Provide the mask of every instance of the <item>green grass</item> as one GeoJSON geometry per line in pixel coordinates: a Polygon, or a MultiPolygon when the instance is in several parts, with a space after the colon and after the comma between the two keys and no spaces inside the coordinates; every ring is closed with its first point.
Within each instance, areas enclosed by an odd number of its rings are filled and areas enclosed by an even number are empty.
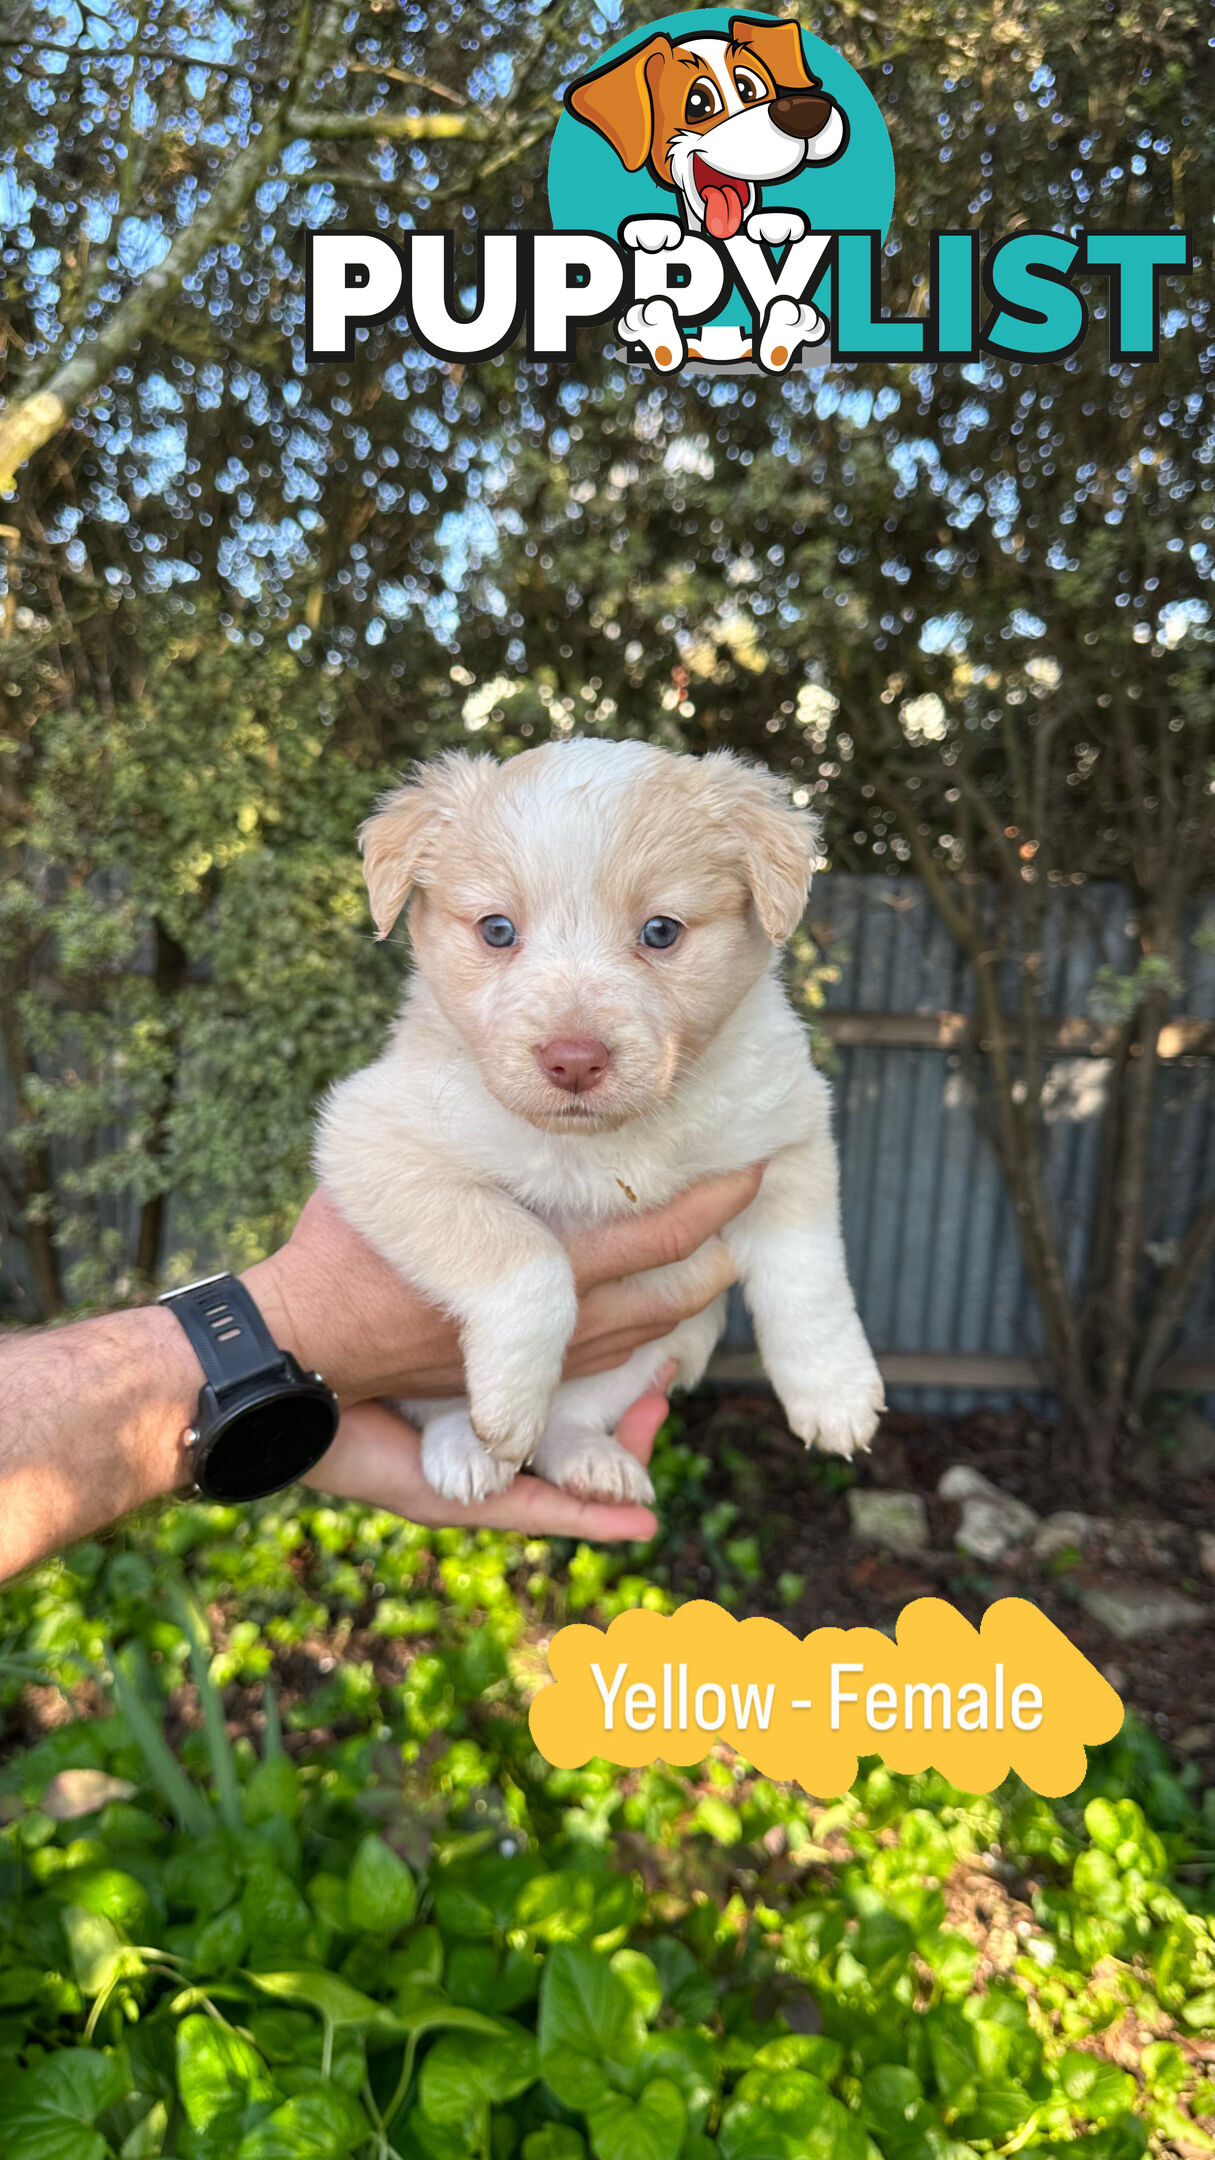
{"type": "MultiPolygon", "coordinates": [[[[1014,1782],[985,1799],[870,1764],[847,1799],[826,1805],[713,1757],[696,1773],[550,1770],[532,1749],[523,1709],[553,1626],[669,1598],[643,1561],[483,1534],[427,1533],[366,1510],[278,1503],[249,1512],[183,1505],[38,1571],[0,1596],[0,1700],[68,1704],[73,1714],[0,1764],[0,2151],[7,2160],[563,2160],[966,2160],[971,2153],[1215,2151],[1195,2119],[1215,2114],[1197,2040],[1215,2027],[1215,1794],[1205,1804],[1136,1726],[1096,1757],[1082,1793],[1050,1804],[1014,1782]]],[[[740,1554],[731,1587],[744,1600],[750,1554],[740,1554]]]]}

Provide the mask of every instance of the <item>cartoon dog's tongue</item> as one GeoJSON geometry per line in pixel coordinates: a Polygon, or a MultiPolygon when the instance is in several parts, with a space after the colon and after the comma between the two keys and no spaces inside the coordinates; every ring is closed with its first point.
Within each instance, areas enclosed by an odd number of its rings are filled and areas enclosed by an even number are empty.
{"type": "Polygon", "coordinates": [[[740,230],[750,192],[750,183],[721,173],[698,155],[694,162],[694,178],[703,203],[707,230],[718,240],[729,240],[740,230]]]}

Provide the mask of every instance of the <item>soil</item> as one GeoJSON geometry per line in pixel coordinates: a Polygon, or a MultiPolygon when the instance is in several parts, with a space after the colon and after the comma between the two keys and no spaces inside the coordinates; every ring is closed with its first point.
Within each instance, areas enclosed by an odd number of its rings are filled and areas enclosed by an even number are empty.
{"type": "Polygon", "coordinates": [[[844,1478],[839,1466],[809,1456],[787,1428],[771,1394],[704,1390],[684,1406],[683,1441],[706,1457],[708,1507],[701,1496],[685,1532],[675,1520],[662,1549],[673,1589],[682,1596],[712,1595],[721,1560],[707,1549],[702,1524],[717,1502],[732,1502],[739,1510],[727,1538],[759,1532],[759,1580],[739,1584],[736,1612],[768,1614],[802,1635],[821,1625],[889,1627],[911,1600],[930,1593],[947,1598],[976,1624],[991,1601],[1010,1594],[1031,1598],[1104,1675],[1180,1763],[1195,1762],[1204,1785],[1215,1783],[1215,1586],[1201,1571],[1197,1532],[1215,1527],[1215,1474],[1182,1480],[1154,1462],[1150,1492],[1130,1491],[1102,1513],[1111,1529],[1093,1549],[1043,1562],[1022,1546],[991,1567],[954,1550],[960,1508],[936,1495],[939,1478],[953,1464],[966,1463],[1041,1515],[1076,1508],[1096,1513],[1062,1454],[1055,1433],[1030,1411],[980,1412],[960,1420],[888,1412],[873,1448],[844,1478]],[[1124,1588],[1131,1582],[1186,1593],[1208,1609],[1205,1624],[1130,1642],[1121,1641],[1077,1604],[1081,1589],[1100,1586],[1124,1588]],[[846,1495],[850,1483],[919,1491],[926,1503],[931,1546],[904,1559],[868,1548],[852,1534],[846,1495]],[[781,1575],[802,1577],[802,1587],[787,1603],[777,1585],[781,1575]]]}

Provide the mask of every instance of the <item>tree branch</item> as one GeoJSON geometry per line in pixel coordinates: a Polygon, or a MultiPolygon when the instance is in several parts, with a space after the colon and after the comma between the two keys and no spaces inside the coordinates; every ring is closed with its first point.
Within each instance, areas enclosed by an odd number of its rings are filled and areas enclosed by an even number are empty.
{"type": "Polygon", "coordinates": [[[321,141],[335,141],[367,138],[391,141],[423,142],[449,140],[486,141],[491,129],[481,115],[456,113],[428,114],[399,114],[387,112],[354,114],[311,112],[294,109],[285,116],[287,133],[293,137],[321,141]]]}
{"type": "Polygon", "coordinates": [[[195,218],[179,232],[163,261],[146,275],[118,305],[109,321],[54,370],[46,381],[0,413],[0,493],[12,490],[18,469],[74,417],[163,314],[166,302],[176,295],[208,249],[238,226],[255,192],[293,132],[287,114],[308,119],[298,100],[309,90],[341,41],[342,7],[332,5],[320,35],[302,44],[304,54],[298,74],[260,132],[235,155],[195,218]]]}

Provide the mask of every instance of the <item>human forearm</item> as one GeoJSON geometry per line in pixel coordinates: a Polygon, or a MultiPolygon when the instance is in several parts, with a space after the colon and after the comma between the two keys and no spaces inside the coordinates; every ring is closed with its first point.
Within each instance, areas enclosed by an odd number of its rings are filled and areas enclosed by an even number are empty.
{"type": "Polygon", "coordinates": [[[6,1579],[41,1557],[95,1531],[125,1512],[171,1492],[189,1477],[181,1442],[196,1405],[202,1374],[189,1342],[170,1312],[154,1306],[84,1321],[64,1328],[15,1336],[0,1351],[0,1579],[6,1579]]]}
{"type": "MultiPolygon", "coordinates": [[[[149,1307],[37,1333],[19,1334],[0,1344],[0,1582],[45,1555],[188,1483],[190,1472],[181,1440],[195,1414],[203,1372],[177,1319],[165,1308],[149,1307]]],[[[418,1295],[316,1194],[286,1245],[243,1277],[274,1339],[307,1369],[319,1369],[347,1408],[371,1398],[456,1394],[464,1384],[461,1350],[454,1322],[418,1295]]],[[[574,1376],[624,1362],[638,1344],[668,1332],[676,1318],[667,1292],[645,1288],[644,1270],[666,1268],[704,1246],[707,1259],[685,1309],[703,1305],[732,1279],[729,1255],[715,1233],[755,1196],[759,1171],[707,1182],[653,1214],[615,1223],[571,1241],[570,1259],[584,1298],[566,1370],[574,1376]]],[[[379,1477],[389,1454],[382,1422],[366,1444],[366,1419],[318,1465],[313,1481],[323,1488],[327,1466],[333,1468],[335,1492],[376,1500],[365,1479],[379,1477]]],[[[519,1501],[526,1520],[536,1520],[530,1484],[519,1501]]],[[[606,1536],[645,1535],[634,1526],[586,1532],[606,1536]]],[[[598,1510],[592,1519],[608,1525],[612,1511],[598,1510]]],[[[396,1472],[387,1484],[404,1491],[396,1472]]]]}

